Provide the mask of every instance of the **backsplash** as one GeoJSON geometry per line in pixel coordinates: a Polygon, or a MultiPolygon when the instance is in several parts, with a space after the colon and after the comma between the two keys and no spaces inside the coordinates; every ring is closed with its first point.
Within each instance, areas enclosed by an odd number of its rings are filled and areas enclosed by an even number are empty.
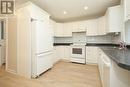
{"type": "Polygon", "coordinates": [[[86,39],[87,41],[85,42],[90,43],[112,43],[112,37],[109,35],[103,35],[99,36],[92,36],[86,37],[86,39]]]}
{"type": "Polygon", "coordinates": [[[111,34],[96,36],[86,36],[86,33],[82,32],[83,33],[79,32],[81,33],[73,33],[73,37],[55,37],[54,39],[54,43],[72,43],[79,42],[83,43],[81,42],[90,43],[111,43],[118,44],[121,40],[121,34],[120,33],[116,35],[117,34],[111,34]]]}
{"type": "Polygon", "coordinates": [[[121,40],[121,34],[117,35],[112,35],[112,42],[115,44],[119,44],[119,43],[121,40]]]}
{"type": "Polygon", "coordinates": [[[75,43],[86,43],[86,32],[80,32],[78,33],[73,33],[73,36],[72,39],[73,37],[72,42],[75,43]]]}
{"type": "Polygon", "coordinates": [[[73,38],[71,37],[54,37],[54,43],[73,43],[73,38]]]}

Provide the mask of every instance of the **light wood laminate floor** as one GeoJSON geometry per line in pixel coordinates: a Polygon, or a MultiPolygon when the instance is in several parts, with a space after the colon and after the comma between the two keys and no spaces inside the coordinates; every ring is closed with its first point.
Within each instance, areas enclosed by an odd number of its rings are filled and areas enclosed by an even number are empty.
{"type": "Polygon", "coordinates": [[[58,62],[52,69],[45,73],[43,75],[36,79],[28,79],[15,75],[6,72],[2,69],[0,69],[0,87],[101,87],[101,81],[100,81],[98,68],[97,66],[85,65],[71,63],[65,62],[61,61],[63,62],[58,62]]]}

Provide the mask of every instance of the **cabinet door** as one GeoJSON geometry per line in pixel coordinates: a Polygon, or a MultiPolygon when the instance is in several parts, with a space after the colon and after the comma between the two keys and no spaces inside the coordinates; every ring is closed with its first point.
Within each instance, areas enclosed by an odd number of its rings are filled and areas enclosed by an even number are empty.
{"type": "Polygon", "coordinates": [[[103,87],[110,87],[110,82],[109,84],[110,80],[110,61],[108,57],[104,54],[102,54],[102,81],[103,87]]]}
{"type": "Polygon", "coordinates": [[[126,43],[130,45],[130,21],[129,19],[126,23],[125,21],[125,39],[126,43]]]}
{"type": "Polygon", "coordinates": [[[97,63],[98,53],[97,47],[86,47],[86,63],[90,63],[94,64],[97,63]]]}
{"type": "Polygon", "coordinates": [[[81,21],[79,22],[75,22],[71,23],[72,27],[72,32],[86,32],[86,25],[85,21],[81,21]]]}
{"type": "Polygon", "coordinates": [[[60,59],[64,58],[64,46],[57,46],[56,49],[56,54],[58,59],[60,59]]]}
{"type": "Polygon", "coordinates": [[[57,54],[55,53],[57,53],[56,46],[54,46],[53,49],[53,54],[52,57],[53,55],[52,59],[54,65],[58,60],[57,54]]]}
{"type": "Polygon", "coordinates": [[[64,53],[63,49],[64,50],[63,46],[54,46],[53,51],[53,60],[52,58],[53,62],[54,63],[55,63],[59,61],[59,60],[63,58],[64,54],[64,53]]]}
{"type": "Polygon", "coordinates": [[[70,46],[54,46],[54,52],[53,56],[56,57],[52,60],[55,62],[59,61],[60,59],[69,60],[70,60],[70,46]]]}
{"type": "Polygon", "coordinates": [[[123,0],[124,2],[123,1],[124,5],[124,10],[125,16],[125,20],[126,22],[129,18],[130,20],[130,0],[123,0]]]}
{"type": "Polygon", "coordinates": [[[64,23],[63,26],[63,36],[66,37],[72,37],[72,27],[71,23],[64,23]]]}
{"type": "Polygon", "coordinates": [[[70,54],[71,53],[70,49],[71,51],[70,46],[64,46],[64,58],[62,59],[69,60],[70,60],[70,54]]]}
{"type": "Polygon", "coordinates": [[[102,16],[104,17],[100,17],[98,20],[98,35],[105,35],[106,33],[106,20],[105,22],[106,16],[102,16]]]}
{"type": "Polygon", "coordinates": [[[81,32],[86,32],[86,22],[84,21],[80,21],[82,22],[78,22],[78,31],[81,32]]]}
{"type": "Polygon", "coordinates": [[[55,37],[63,37],[63,24],[61,23],[56,23],[56,27],[54,33],[55,31],[55,37]]]}
{"type": "Polygon", "coordinates": [[[78,22],[74,22],[70,24],[72,24],[72,32],[79,32],[78,27],[79,27],[79,23],[78,22]]]}
{"type": "Polygon", "coordinates": [[[97,19],[93,20],[89,20],[87,26],[87,30],[86,35],[89,36],[94,36],[98,35],[98,29],[97,31],[98,28],[97,23],[97,19]]]}
{"type": "Polygon", "coordinates": [[[50,19],[49,23],[50,27],[50,28],[52,31],[52,36],[54,37],[55,34],[54,33],[56,26],[56,22],[50,19]]]}
{"type": "Polygon", "coordinates": [[[121,32],[121,31],[123,28],[123,20],[122,15],[121,6],[119,5],[117,6],[116,6],[108,8],[107,13],[106,11],[107,23],[107,28],[106,26],[107,30],[107,33],[116,32],[121,32]]]}

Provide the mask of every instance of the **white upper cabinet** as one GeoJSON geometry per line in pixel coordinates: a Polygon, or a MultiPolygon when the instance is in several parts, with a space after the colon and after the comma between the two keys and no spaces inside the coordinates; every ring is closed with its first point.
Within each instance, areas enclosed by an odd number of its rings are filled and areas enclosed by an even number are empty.
{"type": "Polygon", "coordinates": [[[57,37],[72,37],[72,28],[71,24],[67,23],[56,23],[56,26],[54,30],[54,36],[57,37]]]}
{"type": "Polygon", "coordinates": [[[87,26],[85,22],[83,21],[79,22],[67,23],[56,23],[56,28],[54,30],[54,36],[57,37],[72,37],[72,32],[86,32],[87,27],[85,26],[87,26]]]}
{"type": "Polygon", "coordinates": [[[94,20],[88,20],[86,24],[87,25],[86,36],[94,36],[98,35],[98,20],[96,19],[92,19],[94,20]]]}
{"type": "Polygon", "coordinates": [[[106,17],[104,16],[99,18],[98,19],[98,35],[105,35],[106,33],[106,17]]]}
{"type": "Polygon", "coordinates": [[[107,32],[108,33],[117,32],[121,32],[121,31],[123,27],[123,20],[122,13],[122,9],[120,5],[116,6],[108,8],[107,12],[106,13],[106,22],[107,26],[106,24],[107,32]]]}
{"type": "Polygon", "coordinates": [[[56,28],[54,30],[54,36],[57,37],[63,37],[63,24],[61,23],[56,23],[56,28]]]}
{"type": "Polygon", "coordinates": [[[108,33],[119,32],[121,32],[123,28],[123,23],[122,8],[119,4],[118,6],[116,6],[108,8],[107,12],[106,12],[105,16],[95,19],[93,19],[85,21],[74,22],[68,23],[56,23],[56,28],[54,30],[54,36],[57,37],[72,37],[72,33],[75,32],[86,32],[86,36],[91,36],[104,35],[108,33]]]}
{"type": "Polygon", "coordinates": [[[124,20],[126,21],[130,19],[130,0],[122,0],[124,8],[124,20]]]}
{"type": "Polygon", "coordinates": [[[80,21],[82,22],[78,22],[78,31],[81,32],[86,32],[87,26],[86,22],[84,21],[80,21]]]}
{"type": "Polygon", "coordinates": [[[63,36],[66,37],[72,37],[72,28],[71,23],[64,23],[63,26],[63,36]]]}
{"type": "Polygon", "coordinates": [[[72,24],[72,32],[78,32],[79,31],[78,26],[78,22],[74,22],[70,24],[72,24]]]}
{"type": "Polygon", "coordinates": [[[81,21],[79,22],[75,22],[71,23],[72,25],[72,32],[86,32],[86,26],[85,21],[81,21]]]}
{"type": "Polygon", "coordinates": [[[49,23],[50,27],[50,28],[52,31],[52,36],[54,36],[54,32],[56,27],[56,25],[55,21],[54,21],[50,19],[49,23]]]}

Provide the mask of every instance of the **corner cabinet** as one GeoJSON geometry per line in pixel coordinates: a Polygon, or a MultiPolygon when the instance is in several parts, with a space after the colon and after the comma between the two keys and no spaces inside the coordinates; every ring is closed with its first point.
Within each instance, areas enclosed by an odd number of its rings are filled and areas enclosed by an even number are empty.
{"type": "Polygon", "coordinates": [[[111,7],[108,8],[108,9],[105,16],[106,16],[106,25],[107,33],[120,32],[122,31],[123,27],[123,22],[122,9],[120,5],[117,6],[111,7]]]}

